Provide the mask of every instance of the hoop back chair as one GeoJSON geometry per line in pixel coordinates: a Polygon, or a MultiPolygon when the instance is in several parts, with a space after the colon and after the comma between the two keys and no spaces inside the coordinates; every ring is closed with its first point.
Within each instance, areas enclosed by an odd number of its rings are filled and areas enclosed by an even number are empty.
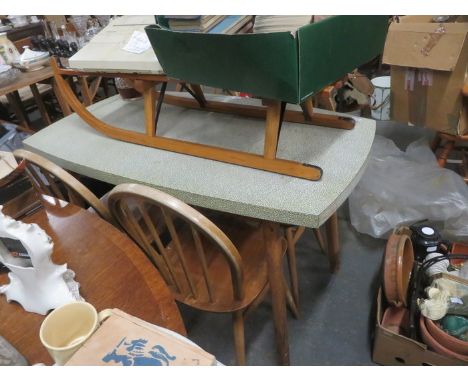
{"type": "Polygon", "coordinates": [[[89,189],[61,167],[39,155],[23,149],[19,149],[12,152],[17,160],[21,160],[25,162],[25,170],[29,177],[33,186],[38,193],[60,199],[83,208],[91,207],[100,217],[112,223],[113,220],[107,208],[102,201],[97,198],[89,189]]]}
{"type": "Polygon", "coordinates": [[[133,239],[137,242],[160,272],[177,300],[194,308],[206,311],[224,313],[232,313],[236,357],[239,364],[245,364],[244,321],[244,314],[259,303],[268,288],[268,278],[262,230],[256,225],[240,220],[227,222],[223,228],[227,235],[216,225],[198,211],[172,196],[147,186],[135,184],[120,184],[109,193],[109,209],[115,219],[133,239]],[[165,238],[158,227],[158,219],[162,219],[169,234],[165,238]],[[141,218],[134,217],[136,210],[141,218]]]}

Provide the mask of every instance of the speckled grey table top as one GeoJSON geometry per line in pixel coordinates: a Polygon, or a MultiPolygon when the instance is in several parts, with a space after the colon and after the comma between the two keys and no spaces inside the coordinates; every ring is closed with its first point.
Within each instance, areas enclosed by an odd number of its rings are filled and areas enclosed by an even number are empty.
{"type": "MultiPolygon", "coordinates": [[[[309,227],[319,227],[343,203],[359,180],[365,168],[375,133],[375,121],[357,117],[356,127],[350,131],[293,123],[283,123],[278,149],[278,157],[317,165],[323,168],[323,179],[315,182],[147,147],[116,140],[106,137],[89,126],[76,115],[72,114],[35,134],[24,142],[27,148],[45,156],[66,169],[113,184],[131,182],[142,183],[158,188],[194,205],[272,221],[309,227]]],[[[158,134],[165,136],[256,153],[263,152],[264,132],[264,120],[163,105],[158,125],[158,134]]],[[[90,106],[89,110],[99,118],[118,127],[144,132],[143,101],[124,101],[117,95],[90,106]]],[[[258,103],[257,99],[242,100],[229,97],[220,97],[235,102],[258,103]]]]}

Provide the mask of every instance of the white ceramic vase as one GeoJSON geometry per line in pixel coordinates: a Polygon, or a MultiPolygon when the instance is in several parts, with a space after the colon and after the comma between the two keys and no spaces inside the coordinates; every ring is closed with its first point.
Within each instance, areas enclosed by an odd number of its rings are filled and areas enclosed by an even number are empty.
{"type": "Polygon", "coordinates": [[[0,287],[0,293],[5,295],[8,301],[14,300],[21,304],[26,311],[45,315],[49,311],[70,302],[81,299],[78,292],[79,284],[73,280],[74,273],[67,269],[67,265],[55,265],[50,258],[53,250],[53,242],[43,229],[36,224],[27,224],[13,219],[2,212],[2,206],[0,206],[0,238],[7,238],[19,240],[26,250],[32,263],[31,267],[20,266],[2,244],[0,251],[0,261],[10,269],[9,277],[10,283],[0,287]]]}

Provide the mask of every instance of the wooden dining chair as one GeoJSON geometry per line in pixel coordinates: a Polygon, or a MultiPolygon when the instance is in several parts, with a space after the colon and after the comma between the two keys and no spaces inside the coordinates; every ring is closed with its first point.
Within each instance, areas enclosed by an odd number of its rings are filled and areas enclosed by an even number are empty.
{"type": "MultiPolygon", "coordinates": [[[[468,150],[465,143],[468,142],[468,134],[458,135],[454,135],[441,132],[437,132],[431,144],[431,148],[436,156],[438,163],[440,167],[446,167],[449,158],[453,151],[457,151],[461,160],[459,171],[465,182],[468,184],[468,150]]],[[[464,98],[464,102],[468,104],[468,78],[462,87],[461,94],[464,98]]],[[[468,107],[463,109],[464,116],[463,118],[468,118],[468,107]]]]}
{"type": "MultiPolygon", "coordinates": [[[[288,270],[290,285],[291,296],[286,296],[289,298],[288,305],[294,317],[298,318],[300,309],[299,294],[299,280],[297,268],[296,251],[296,244],[305,232],[305,226],[284,226],[284,233],[287,245],[286,257],[288,264],[288,270]]],[[[333,273],[335,272],[333,260],[328,252],[328,246],[326,244],[320,228],[314,228],[312,231],[320,249],[323,254],[329,255],[330,268],[333,273]]],[[[197,210],[207,216],[216,224],[218,224],[218,219],[223,219],[224,213],[202,208],[197,208],[197,210]]],[[[261,220],[249,217],[239,216],[237,218],[257,222],[261,220]]]]}
{"type": "MultiPolygon", "coordinates": [[[[109,193],[109,209],[114,218],[129,235],[143,250],[158,269],[178,301],[197,309],[205,311],[232,314],[234,339],[237,362],[242,366],[245,362],[244,317],[261,302],[269,288],[265,248],[262,230],[260,224],[230,217],[218,226],[198,211],[174,197],[150,187],[137,184],[120,184],[109,193]],[[135,218],[135,210],[143,218],[135,218]],[[162,219],[165,229],[158,228],[161,224],[162,219]]],[[[291,301],[291,294],[284,279],[285,287],[288,301],[291,301]]],[[[287,248],[284,240],[283,254],[287,248]]]]}
{"type": "Polygon", "coordinates": [[[113,223],[113,220],[105,204],[98,198],[84,185],[69,173],[59,166],[39,155],[23,149],[18,149],[13,152],[16,159],[25,163],[25,170],[28,175],[35,190],[40,194],[51,196],[68,202],[84,208],[90,207],[93,210],[102,218],[113,223]]]}

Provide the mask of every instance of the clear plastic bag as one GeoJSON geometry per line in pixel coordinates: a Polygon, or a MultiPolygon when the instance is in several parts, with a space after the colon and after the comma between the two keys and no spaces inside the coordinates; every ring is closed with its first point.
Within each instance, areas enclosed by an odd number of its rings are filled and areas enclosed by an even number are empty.
{"type": "Polygon", "coordinates": [[[406,152],[400,151],[392,141],[381,136],[376,136],[371,152],[368,166],[361,180],[349,198],[350,217],[351,223],[357,231],[379,238],[387,237],[397,225],[409,225],[426,219],[432,222],[438,223],[444,237],[448,239],[468,239],[468,187],[460,176],[453,171],[439,167],[435,157],[424,139],[416,141],[409,145],[406,152]]]}
{"type": "Polygon", "coordinates": [[[22,132],[16,130],[16,125],[8,122],[2,122],[0,125],[4,130],[0,138],[0,151],[12,152],[17,149],[23,147],[23,142],[29,135],[29,134],[22,132]]]}

